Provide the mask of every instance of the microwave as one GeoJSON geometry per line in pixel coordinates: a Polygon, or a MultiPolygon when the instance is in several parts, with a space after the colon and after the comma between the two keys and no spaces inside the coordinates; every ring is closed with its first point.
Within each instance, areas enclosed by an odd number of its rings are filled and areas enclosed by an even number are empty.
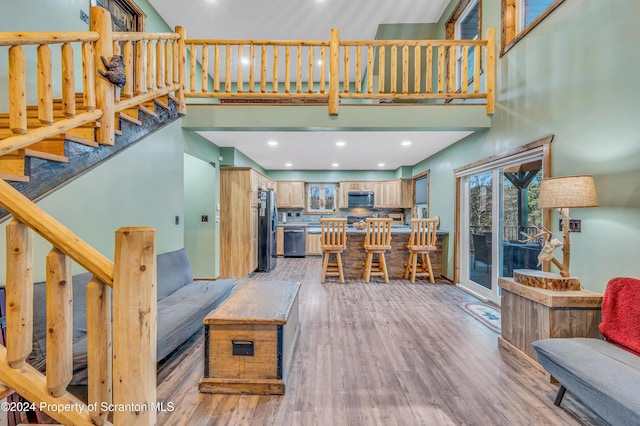
{"type": "Polygon", "coordinates": [[[368,192],[348,192],[348,207],[351,208],[359,207],[364,208],[374,208],[374,192],[366,191],[368,192]]]}

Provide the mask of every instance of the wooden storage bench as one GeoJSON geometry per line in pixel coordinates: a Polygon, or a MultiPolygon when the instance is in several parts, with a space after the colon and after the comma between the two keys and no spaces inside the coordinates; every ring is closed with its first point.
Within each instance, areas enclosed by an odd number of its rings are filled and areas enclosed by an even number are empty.
{"type": "Polygon", "coordinates": [[[299,330],[298,313],[298,295],[300,284],[291,282],[248,281],[233,293],[216,309],[204,318],[205,336],[205,357],[204,376],[199,383],[199,392],[212,393],[243,394],[284,394],[286,381],[290,367],[299,330]]]}

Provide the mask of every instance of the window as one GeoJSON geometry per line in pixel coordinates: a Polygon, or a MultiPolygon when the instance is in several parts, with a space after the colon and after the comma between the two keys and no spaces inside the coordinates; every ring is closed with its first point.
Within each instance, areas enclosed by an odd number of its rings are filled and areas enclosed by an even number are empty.
{"type": "MultiPolygon", "coordinates": [[[[446,39],[469,40],[477,40],[481,31],[481,0],[460,0],[446,24],[446,39]]],[[[456,52],[456,90],[460,90],[463,76],[461,75],[463,50],[460,46],[456,52]]],[[[468,71],[466,77],[468,81],[472,81],[474,74],[473,64],[475,49],[469,49],[468,58],[468,71]]]]}
{"type": "Polygon", "coordinates": [[[502,48],[501,55],[505,53],[547,16],[561,4],[565,0],[502,0],[502,48]]]}

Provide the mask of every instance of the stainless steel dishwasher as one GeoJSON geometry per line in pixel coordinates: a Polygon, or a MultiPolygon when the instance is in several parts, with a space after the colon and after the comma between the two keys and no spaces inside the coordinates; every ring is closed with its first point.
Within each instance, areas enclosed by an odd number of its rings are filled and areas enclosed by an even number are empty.
{"type": "Polygon", "coordinates": [[[305,244],[306,229],[303,227],[292,227],[288,226],[284,228],[284,257],[304,257],[306,249],[305,244]]]}

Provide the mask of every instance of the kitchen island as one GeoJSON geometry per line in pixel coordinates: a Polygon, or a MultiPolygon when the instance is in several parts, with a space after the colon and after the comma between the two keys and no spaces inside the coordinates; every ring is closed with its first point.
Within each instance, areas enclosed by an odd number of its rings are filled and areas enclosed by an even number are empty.
{"type": "MultiPolygon", "coordinates": [[[[363,266],[366,254],[363,247],[366,231],[364,230],[358,230],[351,226],[347,227],[347,245],[345,250],[342,254],[342,259],[345,279],[357,279],[361,278],[365,266],[363,266]]],[[[392,226],[391,231],[391,249],[385,253],[387,267],[390,279],[402,279],[404,274],[405,264],[408,258],[408,252],[406,245],[409,239],[411,229],[410,226],[392,226]]],[[[442,259],[441,259],[443,239],[448,236],[448,231],[437,231],[436,251],[430,253],[430,258],[435,279],[440,278],[442,271],[442,259]]],[[[307,232],[311,234],[314,233],[320,233],[320,228],[309,227],[307,232]]],[[[372,282],[382,281],[373,277],[372,282]]]]}

